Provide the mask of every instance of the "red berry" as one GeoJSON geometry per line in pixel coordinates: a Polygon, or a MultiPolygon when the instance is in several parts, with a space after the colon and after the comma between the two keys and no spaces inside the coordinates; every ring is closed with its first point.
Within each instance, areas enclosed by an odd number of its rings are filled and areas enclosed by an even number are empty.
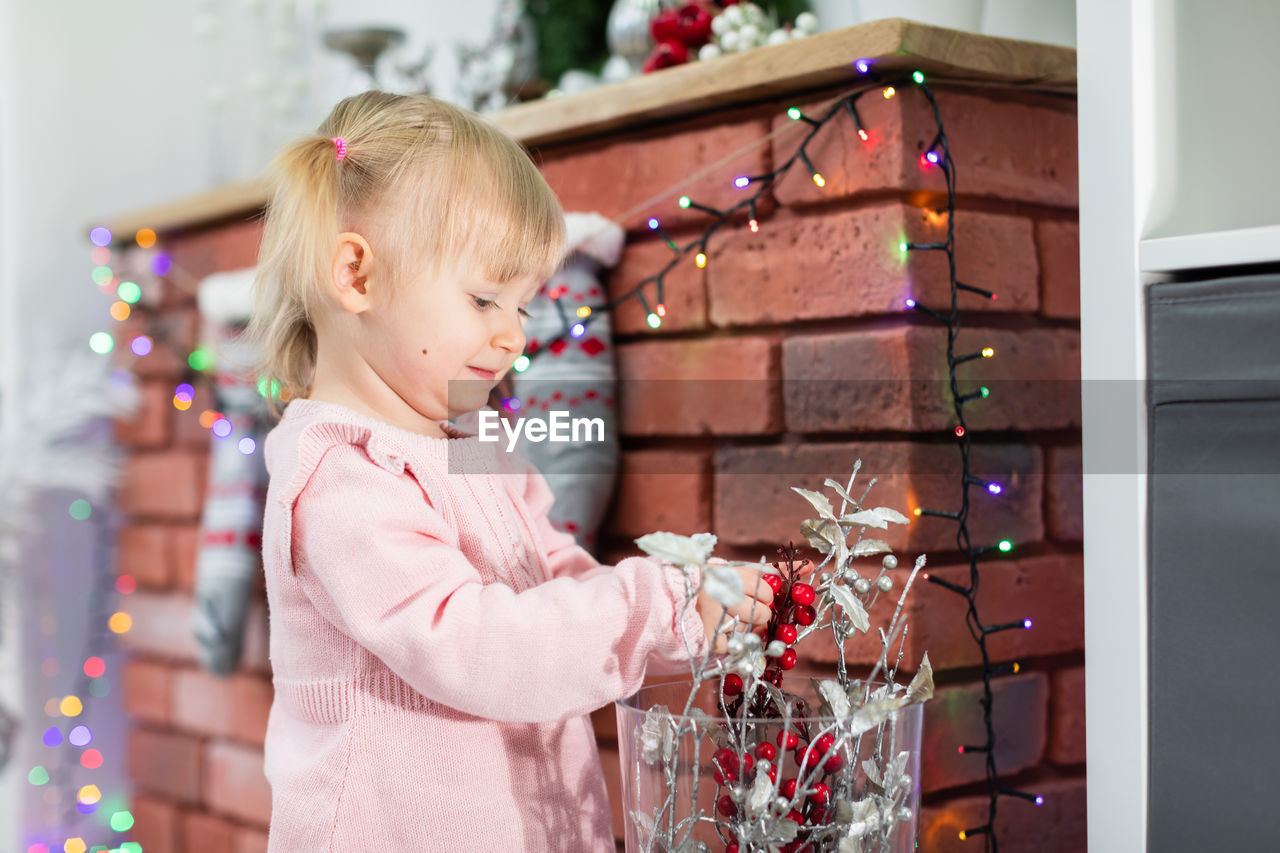
{"type": "Polygon", "coordinates": [[[809,816],[811,825],[816,825],[824,823],[827,815],[827,807],[822,805],[817,805],[812,808],[809,816]]]}
{"type": "Polygon", "coordinates": [[[783,781],[780,790],[782,795],[788,799],[794,798],[797,787],[797,778],[788,778],[783,781]]]}
{"type": "Polygon", "coordinates": [[[647,73],[687,62],[689,49],[684,43],[677,40],[660,41],[654,48],[650,55],[646,58],[642,66],[642,72],[647,73]]]}
{"type": "Polygon", "coordinates": [[[778,661],[780,667],[785,670],[789,670],[795,666],[798,658],[797,654],[793,648],[787,648],[779,658],[778,661]]]}
{"type": "Polygon", "coordinates": [[[819,782],[814,785],[814,791],[808,797],[809,801],[818,805],[824,805],[829,801],[830,795],[830,789],[826,784],[819,782]]]}
{"type": "Polygon", "coordinates": [[[834,744],[835,740],[834,736],[829,733],[824,733],[817,738],[814,742],[814,746],[820,754],[825,755],[831,748],[834,744]]]}
{"type": "Polygon", "coordinates": [[[717,809],[719,813],[726,817],[731,817],[736,814],[737,808],[731,797],[727,793],[719,798],[717,802],[717,809]]]}
{"type": "Polygon", "coordinates": [[[797,638],[797,630],[794,624],[783,624],[779,625],[775,633],[775,638],[787,645],[795,644],[797,638]]]}
{"type": "Polygon", "coordinates": [[[713,776],[718,784],[730,784],[737,780],[738,766],[737,756],[730,749],[722,748],[714,753],[712,759],[714,769],[713,776]]]}
{"type": "Polygon", "coordinates": [[[802,814],[799,811],[793,810],[785,816],[786,819],[791,820],[803,826],[805,822],[802,814]]]}
{"type": "Polygon", "coordinates": [[[797,764],[803,768],[807,769],[816,766],[821,760],[821,756],[816,749],[801,745],[795,748],[795,759],[797,764]]]}
{"type": "Polygon", "coordinates": [[[650,32],[655,42],[669,41],[678,39],[680,27],[680,17],[678,11],[674,9],[665,9],[655,14],[650,24],[650,32]]]}
{"type": "Polygon", "coordinates": [[[795,622],[802,626],[807,626],[812,624],[816,619],[816,610],[810,606],[800,606],[795,609],[794,616],[795,622]]]}
{"type": "Polygon", "coordinates": [[[731,842],[726,845],[725,849],[725,853],[739,853],[740,849],[738,843],[731,842]]]}
{"type": "Polygon", "coordinates": [[[760,743],[755,747],[754,751],[755,757],[762,760],[773,761],[776,757],[777,751],[773,744],[766,741],[760,743]]]}
{"type": "Polygon", "coordinates": [[[776,783],[777,777],[777,771],[776,766],[770,765],[767,774],[771,782],[772,783],[776,783]]]}
{"type": "Polygon", "coordinates": [[[688,3],[677,10],[678,20],[678,37],[691,47],[699,47],[707,42],[711,34],[711,16],[708,11],[696,3],[688,3]]]}
{"type": "Polygon", "coordinates": [[[800,740],[796,733],[782,729],[778,734],[775,740],[779,748],[786,749],[794,749],[800,740]]]}
{"type": "Polygon", "coordinates": [[[726,696],[735,696],[741,693],[743,689],[743,682],[740,676],[734,673],[730,673],[724,677],[723,684],[723,691],[726,696]]]}
{"type": "Polygon", "coordinates": [[[781,588],[784,582],[781,576],[776,574],[769,574],[767,573],[762,576],[764,581],[776,595],[781,588]]]}
{"type": "Polygon", "coordinates": [[[749,775],[754,766],[754,758],[748,753],[741,756],[741,762],[740,769],[743,776],[749,775]]]}
{"type": "Polygon", "coordinates": [[[792,585],[790,593],[791,600],[797,604],[803,606],[811,605],[814,601],[816,597],[815,591],[810,585],[803,583],[796,583],[792,585]]]}
{"type": "Polygon", "coordinates": [[[843,757],[838,752],[828,755],[823,764],[824,770],[829,773],[833,773],[837,772],[843,767],[844,761],[843,757]]]}

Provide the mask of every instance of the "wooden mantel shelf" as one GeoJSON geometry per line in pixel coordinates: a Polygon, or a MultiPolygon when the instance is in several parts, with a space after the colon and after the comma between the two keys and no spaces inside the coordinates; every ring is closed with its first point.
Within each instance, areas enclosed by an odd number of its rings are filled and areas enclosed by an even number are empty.
{"type": "MultiPolygon", "coordinates": [[[[693,62],[571,95],[520,104],[486,116],[530,147],[554,145],[724,107],[806,92],[852,81],[858,76],[851,63],[860,58],[870,59],[880,72],[919,69],[931,77],[989,83],[1014,82],[1046,91],[1074,92],[1076,83],[1076,51],[1070,48],[1001,38],[942,28],[896,18],[871,22],[703,62],[693,62]]],[[[267,203],[267,184],[257,177],[146,209],[124,213],[106,223],[114,234],[131,235],[144,226],[164,234],[256,211],[267,203]]]]}

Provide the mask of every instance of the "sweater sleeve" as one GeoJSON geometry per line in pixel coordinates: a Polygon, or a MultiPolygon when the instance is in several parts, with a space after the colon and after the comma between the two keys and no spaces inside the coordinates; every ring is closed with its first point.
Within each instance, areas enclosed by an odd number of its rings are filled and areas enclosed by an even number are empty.
{"type": "Polygon", "coordinates": [[[484,583],[478,570],[458,546],[458,537],[407,468],[399,474],[371,463],[361,446],[341,444],[329,448],[294,501],[290,536],[294,569],[302,587],[324,616],[426,697],[469,714],[509,722],[543,722],[581,714],[637,691],[651,661],[664,671],[690,653],[705,654],[707,639],[695,606],[684,607],[686,578],[678,568],[641,557],[624,559],[615,567],[583,578],[559,577],[518,593],[504,583],[484,583]]]}
{"type": "Polygon", "coordinates": [[[550,578],[571,577],[583,578],[588,573],[611,568],[601,564],[590,552],[580,546],[572,534],[557,529],[550,523],[549,512],[554,502],[554,494],[545,478],[532,463],[524,460],[526,477],[523,499],[530,512],[531,520],[543,544],[550,578]]]}

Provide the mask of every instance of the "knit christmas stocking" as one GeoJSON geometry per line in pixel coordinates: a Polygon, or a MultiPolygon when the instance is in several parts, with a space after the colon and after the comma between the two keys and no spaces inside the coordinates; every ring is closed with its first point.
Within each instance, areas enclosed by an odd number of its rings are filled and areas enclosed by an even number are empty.
{"type": "Polygon", "coordinates": [[[211,275],[201,283],[198,296],[202,320],[204,345],[214,353],[216,368],[214,379],[215,406],[227,423],[214,422],[209,473],[196,563],[195,604],[191,625],[198,641],[201,665],[221,676],[233,672],[240,661],[246,616],[260,567],[263,503],[267,479],[261,445],[270,427],[265,402],[250,367],[254,362],[252,349],[238,337],[249,316],[251,286],[254,269],[211,275]]]}

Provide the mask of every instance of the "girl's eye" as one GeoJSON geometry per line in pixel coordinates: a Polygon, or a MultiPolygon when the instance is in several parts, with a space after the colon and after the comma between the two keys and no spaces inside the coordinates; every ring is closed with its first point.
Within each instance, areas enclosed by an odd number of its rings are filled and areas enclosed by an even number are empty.
{"type": "Polygon", "coordinates": [[[519,311],[520,315],[525,319],[531,319],[532,315],[524,308],[520,308],[519,311]]]}
{"type": "Polygon", "coordinates": [[[496,304],[494,301],[482,298],[483,297],[473,296],[473,301],[477,308],[484,310],[496,304]]]}

